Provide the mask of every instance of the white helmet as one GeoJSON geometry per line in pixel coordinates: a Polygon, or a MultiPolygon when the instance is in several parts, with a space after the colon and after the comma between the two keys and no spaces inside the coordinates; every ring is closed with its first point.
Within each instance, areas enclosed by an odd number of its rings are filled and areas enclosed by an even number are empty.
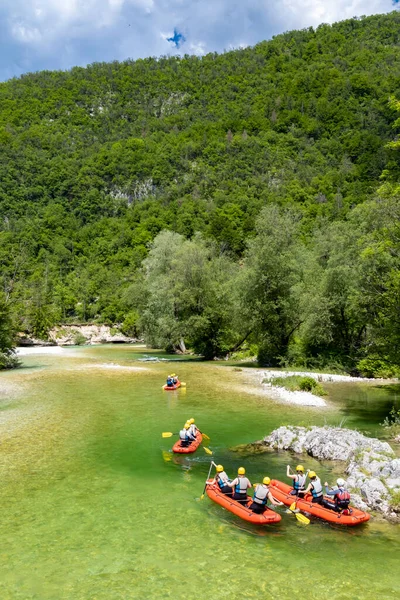
{"type": "Polygon", "coordinates": [[[340,488],[341,487],[345,486],[346,483],[344,479],[340,478],[337,479],[337,484],[340,488]]]}

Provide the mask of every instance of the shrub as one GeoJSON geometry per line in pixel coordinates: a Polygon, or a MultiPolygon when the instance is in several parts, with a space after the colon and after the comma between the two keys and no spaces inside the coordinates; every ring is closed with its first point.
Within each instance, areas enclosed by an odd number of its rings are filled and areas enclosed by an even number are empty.
{"type": "Polygon", "coordinates": [[[324,389],[320,383],[319,383],[313,378],[309,376],[305,376],[293,375],[293,376],[270,378],[272,379],[264,379],[262,383],[270,383],[273,385],[280,386],[290,391],[307,391],[313,394],[319,396],[323,396],[328,394],[324,389]]]}
{"type": "Polygon", "coordinates": [[[1,352],[0,350],[0,369],[9,369],[16,368],[20,366],[20,362],[18,358],[12,351],[8,352],[1,352]]]}
{"type": "Polygon", "coordinates": [[[375,356],[371,356],[360,360],[357,364],[356,369],[362,376],[370,378],[390,378],[397,377],[399,374],[398,368],[385,359],[375,356]]]}
{"type": "Polygon", "coordinates": [[[73,341],[74,345],[82,345],[86,344],[87,340],[85,336],[80,332],[76,332],[76,333],[73,338],[73,341]]]}

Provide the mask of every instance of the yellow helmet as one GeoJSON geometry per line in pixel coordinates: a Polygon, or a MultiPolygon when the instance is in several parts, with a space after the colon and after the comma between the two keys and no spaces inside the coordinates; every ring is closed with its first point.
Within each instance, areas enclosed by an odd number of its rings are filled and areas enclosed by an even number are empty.
{"type": "Polygon", "coordinates": [[[304,469],[303,465],[299,465],[296,467],[296,471],[300,471],[304,473],[304,469]]]}
{"type": "Polygon", "coordinates": [[[185,429],[189,429],[190,428],[190,424],[189,423],[185,423],[184,428],[185,429]]]}
{"type": "Polygon", "coordinates": [[[188,423],[193,424],[195,423],[195,419],[194,418],[190,418],[188,421],[188,423]]]}
{"type": "Polygon", "coordinates": [[[239,467],[238,470],[238,475],[244,475],[245,473],[246,472],[244,467],[239,467]]]}
{"type": "Polygon", "coordinates": [[[176,375],[177,374],[173,373],[172,372],[171,377],[176,377],[176,375]]]}
{"type": "Polygon", "coordinates": [[[216,466],[216,471],[219,473],[223,471],[224,469],[224,467],[223,466],[219,464],[219,465],[216,466]]]}
{"type": "Polygon", "coordinates": [[[309,476],[310,478],[314,478],[317,477],[316,473],[313,471],[309,471],[309,476]]]}
{"type": "Polygon", "coordinates": [[[264,476],[263,483],[264,484],[269,485],[271,481],[271,479],[270,478],[266,476],[265,478],[264,476]]]}

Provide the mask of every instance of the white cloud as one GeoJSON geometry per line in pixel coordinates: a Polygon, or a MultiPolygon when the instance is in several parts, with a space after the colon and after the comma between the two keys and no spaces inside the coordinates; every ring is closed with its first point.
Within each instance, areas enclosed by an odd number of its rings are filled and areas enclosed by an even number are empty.
{"type": "Polygon", "coordinates": [[[283,31],[317,25],[323,22],[331,22],[356,16],[387,12],[395,9],[391,0],[135,0],[0,0],[0,79],[29,70],[36,70],[44,68],[68,68],[74,65],[103,60],[134,58],[172,53],[195,53],[200,55],[209,52],[250,45],[283,31]],[[186,41],[178,50],[166,39],[173,36],[174,28],[185,35],[186,41]]]}

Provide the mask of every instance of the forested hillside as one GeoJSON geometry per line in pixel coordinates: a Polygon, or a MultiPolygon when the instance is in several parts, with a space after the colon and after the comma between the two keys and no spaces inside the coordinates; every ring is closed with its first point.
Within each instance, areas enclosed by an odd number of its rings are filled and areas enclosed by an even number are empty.
{"type": "Polygon", "coordinates": [[[256,349],[262,363],[321,365],[335,361],[348,368],[375,371],[399,363],[400,305],[398,206],[399,152],[396,146],[396,98],[400,98],[400,16],[399,12],[286,33],[252,48],[201,57],[188,56],[98,64],[65,72],[39,72],[0,84],[0,247],[2,304],[17,328],[43,337],[54,323],[95,321],[121,324],[124,332],[142,334],[151,343],[170,348],[186,345],[210,358],[239,348],[244,343],[256,349]]]}

